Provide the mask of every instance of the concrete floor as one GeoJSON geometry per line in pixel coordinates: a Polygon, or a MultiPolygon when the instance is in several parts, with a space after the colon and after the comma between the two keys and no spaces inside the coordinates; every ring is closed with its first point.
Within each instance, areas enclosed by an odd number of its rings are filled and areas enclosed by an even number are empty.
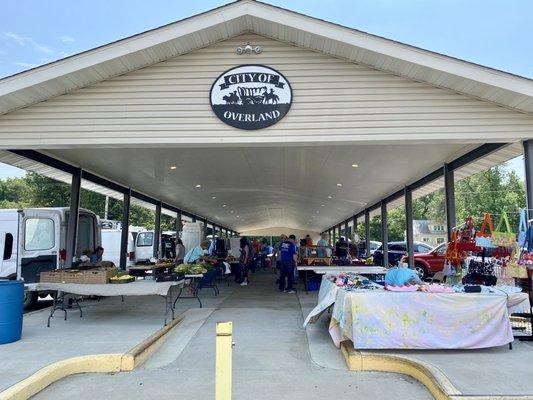
{"type": "MultiPolygon", "coordinates": [[[[47,328],[46,323],[50,310],[46,309],[31,312],[24,315],[22,340],[0,346],[0,391],[27,377],[41,368],[54,362],[68,358],[88,354],[121,353],[129,350],[163,326],[165,307],[165,299],[158,296],[145,296],[141,297],[127,297],[123,303],[118,297],[103,299],[99,302],[92,300],[85,300],[81,303],[83,310],[83,318],[79,318],[79,310],[69,310],[67,322],[63,320],[63,311],[57,311],[51,322],[51,327],[47,328]]],[[[212,291],[206,292],[204,307],[216,308],[230,291],[223,289],[220,297],[211,296],[212,291]]],[[[182,299],[176,305],[178,314],[198,305],[195,299],[182,299]]]]}
{"type": "Polygon", "coordinates": [[[174,330],[167,342],[139,369],[130,373],[108,374],[88,374],[69,377],[51,386],[36,396],[37,399],[91,399],[95,398],[126,399],[156,398],[161,399],[208,399],[214,397],[214,363],[215,325],[217,321],[233,320],[235,346],[233,357],[233,399],[322,399],[330,397],[342,400],[371,395],[374,399],[405,398],[415,400],[432,398],[428,391],[416,381],[396,374],[354,373],[347,370],[339,351],[331,343],[323,326],[315,326],[309,331],[302,329],[303,317],[299,297],[305,309],[310,309],[316,300],[313,296],[277,293],[273,284],[275,277],[269,273],[261,273],[253,276],[252,284],[247,287],[232,286],[229,290],[225,287],[216,310],[189,310],[183,325],[174,330]]]}

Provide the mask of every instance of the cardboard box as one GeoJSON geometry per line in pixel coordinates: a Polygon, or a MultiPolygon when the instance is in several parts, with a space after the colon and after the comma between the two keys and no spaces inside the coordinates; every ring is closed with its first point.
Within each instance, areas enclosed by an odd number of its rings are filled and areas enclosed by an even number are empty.
{"type": "Polygon", "coordinates": [[[63,275],[62,271],[58,270],[54,270],[50,271],[40,272],[40,282],[43,283],[61,283],[62,281],[62,275],[63,275]]]}

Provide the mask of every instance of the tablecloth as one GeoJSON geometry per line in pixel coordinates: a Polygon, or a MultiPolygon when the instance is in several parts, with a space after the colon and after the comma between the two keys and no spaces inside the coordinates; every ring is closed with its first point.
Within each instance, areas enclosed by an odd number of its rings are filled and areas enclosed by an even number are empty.
{"type": "Polygon", "coordinates": [[[524,293],[517,293],[508,296],[502,293],[484,294],[462,293],[425,293],[421,292],[405,293],[389,292],[384,290],[354,291],[349,292],[339,288],[327,279],[322,279],[318,304],[306,319],[305,324],[318,319],[323,311],[334,303],[330,328],[330,333],[336,345],[349,338],[357,349],[380,349],[403,348],[430,349],[447,349],[458,348],[467,349],[500,346],[511,342],[513,338],[509,317],[510,312],[522,312],[530,309],[528,296],[524,293]]]}
{"type": "Polygon", "coordinates": [[[134,282],[122,284],[81,284],[59,283],[39,283],[35,285],[35,290],[44,291],[62,291],[68,293],[81,295],[109,297],[110,296],[138,296],[155,295],[166,296],[169,290],[173,286],[183,285],[184,281],[156,282],[152,280],[138,280],[134,282]]]}

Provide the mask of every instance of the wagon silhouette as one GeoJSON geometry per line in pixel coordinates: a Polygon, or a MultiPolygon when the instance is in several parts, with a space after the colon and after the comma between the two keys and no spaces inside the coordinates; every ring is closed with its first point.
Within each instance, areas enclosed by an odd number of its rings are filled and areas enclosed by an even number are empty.
{"type": "Polygon", "coordinates": [[[265,96],[267,92],[267,87],[238,87],[237,89],[242,105],[251,104],[261,104],[264,102],[265,96]]]}

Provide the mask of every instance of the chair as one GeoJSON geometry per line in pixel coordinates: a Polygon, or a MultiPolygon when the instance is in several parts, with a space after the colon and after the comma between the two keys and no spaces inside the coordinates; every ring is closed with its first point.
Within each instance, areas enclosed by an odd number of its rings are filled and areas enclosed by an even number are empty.
{"type": "Polygon", "coordinates": [[[431,283],[435,282],[439,282],[444,283],[446,279],[446,277],[443,272],[436,272],[430,280],[431,283]]]}

